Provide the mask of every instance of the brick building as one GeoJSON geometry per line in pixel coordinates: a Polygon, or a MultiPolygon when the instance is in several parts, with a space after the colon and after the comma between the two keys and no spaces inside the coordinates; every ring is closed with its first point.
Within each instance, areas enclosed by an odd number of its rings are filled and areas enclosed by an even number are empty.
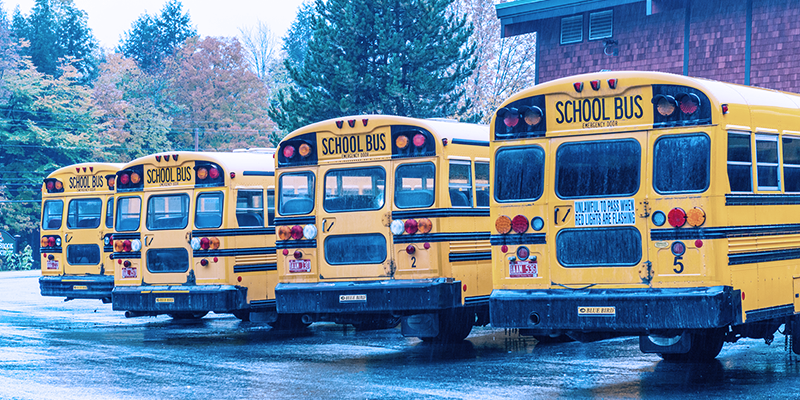
{"type": "Polygon", "coordinates": [[[517,0],[499,4],[496,8],[504,38],[537,31],[537,83],[575,74],[608,70],[645,70],[660,71],[795,92],[800,91],[800,1],[795,0],[517,0]]]}

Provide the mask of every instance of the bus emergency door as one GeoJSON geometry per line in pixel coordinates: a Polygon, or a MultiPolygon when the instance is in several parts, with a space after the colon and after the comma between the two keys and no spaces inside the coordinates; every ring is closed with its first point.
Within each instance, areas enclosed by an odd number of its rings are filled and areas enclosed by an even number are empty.
{"type": "Polygon", "coordinates": [[[146,194],[143,205],[144,210],[142,259],[144,263],[142,270],[143,281],[149,284],[181,284],[194,281],[195,277],[191,263],[191,249],[190,244],[192,225],[191,211],[194,198],[194,191],[190,189],[176,189],[168,191],[154,191],[146,194]]]}

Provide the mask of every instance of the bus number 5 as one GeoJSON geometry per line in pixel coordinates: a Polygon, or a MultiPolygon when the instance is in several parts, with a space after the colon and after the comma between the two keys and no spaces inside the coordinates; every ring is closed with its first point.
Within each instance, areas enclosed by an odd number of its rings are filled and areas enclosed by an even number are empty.
{"type": "Polygon", "coordinates": [[[673,270],[674,272],[679,274],[683,272],[684,270],[684,265],[678,260],[682,260],[682,256],[675,256],[673,265],[678,266],[678,268],[674,268],[673,270]]]}

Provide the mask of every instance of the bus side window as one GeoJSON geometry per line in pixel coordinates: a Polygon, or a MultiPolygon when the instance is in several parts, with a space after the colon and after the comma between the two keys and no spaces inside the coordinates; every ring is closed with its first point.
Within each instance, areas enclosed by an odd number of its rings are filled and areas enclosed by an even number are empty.
{"type": "Polygon", "coordinates": [[[237,222],[239,227],[264,227],[264,213],[263,190],[239,190],[237,195],[236,210],[236,214],[237,222]]]}
{"type": "Polygon", "coordinates": [[[783,156],[784,188],[785,192],[800,192],[800,137],[795,137],[783,136],[782,140],[783,156]]]}
{"type": "Polygon", "coordinates": [[[778,136],[774,135],[756,134],[756,157],[758,190],[766,190],[777,191],[781,188],[778,151],[778,136]]]}
{"type": "Polygon", "coordinates": [[[472,192],[471,169],[471,161],[451,160],[449,174],[449,191],[452,207],[472,207],[472,192]]]}
{"type": "Polygon", "coordinates": [[[108,228],[113,228],[114,214],[114,198],[109,198],[107,202],[106,211],[106,215],[105,226],[108,228]]]}
{"type": "Polygon", "coordinates": [[[422,163],[410,163],[399,165],[395,171],[395,188],[394,199],[395,205],[399,208],[414,208],[429,207],[433,205],[435,198],[434,194],[435,186],[435,167],[433,163],[429,162],[422,163]]]}
{"type": "Polygon", "coordinates": [[[267,226],[274,226],[275,206],[275,199],[274,190],[267,190],[267,202],[268,218],[268,222],[267,226]]]}
{"type": "Polygon", "coordinates": [[[489,207],[490,198],[489,177],[489,162],[479,162],[475,161],[475,171],[476,207],[489,207]]]}
{"type": "Polygon", "coordinates": [[[732,192],[752,192],[752,170],[751,151],[750,134],[741,132],[728,132],[728,152],[727,169],[730,186],[732,192]]]}
{"type": "Polygon", "coordinates": [[[45,202],[43,214],[42,227],[45,230],[59,229],[62,225],[63,211],[63,200],[47,200],[45,202]]]}
{"type": "Polygon", "coordinates": [[[195,227],[199,229],[208,228],[218,228],[222,225],[223,213],[223,193],[221,192],[202,193],[197,196],[195,211],[195,227]]]}

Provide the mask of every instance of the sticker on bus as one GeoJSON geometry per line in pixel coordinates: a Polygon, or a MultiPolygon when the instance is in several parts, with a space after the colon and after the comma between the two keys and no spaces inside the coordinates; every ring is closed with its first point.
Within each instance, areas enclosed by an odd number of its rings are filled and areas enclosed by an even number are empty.
{"type": "Polygon", "coordinates": [[[88,290],[88,287],[84,285],[74,285],[73,288],[74,291],[81,290],[88,290]]]}
{"type": "Polygon", "coordinates": [[[55,270],[59,269],[59,261],[57,260],[47,260],[46,269],[51,270],[55,270]]]}
{"type": "Polygon", "coordinates": [[[340,295],[339,298],[339,302],[341,303],[354,302],[366,302],[367,300],[367,295],[365,294],[358,294],[354,295],[340,295]]]}
{"type": "Polygon", "coordinates": [[[123,279],[128,278],[138,278],[137,267],[131,267],[123,267],[121,270],[121,276],[123,279]]]}
{"type": "Polygon", "coordinates": [[[616,316],[616,310],[614,306],[602,307],[587,307],[579,306],[577,312],[578,310],[578,316],[612,316],[610,317],[616,316]]]}
{"type": "Polygon", "coordinates": [[[633,198],[625,198],[621,199],[611,199],[585,200],[575,201],[574,208],[574,217],[575,227],[604,226],[634,225],[636,221],[635,202],[633,198]]]}
{"type": "Polygon", "coordinates": [[[512,278],[533,278],[538,277],[538,265],[537,261],[521,260],[515,261],[510,261],[509,266],[509,276],[512,278]]]}
{"type": "Polygon", "coordinates": [[[174,298],[159,298],[161,297],[155,299],[156,304],[157,303],[174,303],[174,298]]]}
{"type": "Polygon", "coordinates": [[[294,260],[289,260],[289,273],[304,273],[311,272],[311,264],[310,260],[304,259],[294,260]]]}

